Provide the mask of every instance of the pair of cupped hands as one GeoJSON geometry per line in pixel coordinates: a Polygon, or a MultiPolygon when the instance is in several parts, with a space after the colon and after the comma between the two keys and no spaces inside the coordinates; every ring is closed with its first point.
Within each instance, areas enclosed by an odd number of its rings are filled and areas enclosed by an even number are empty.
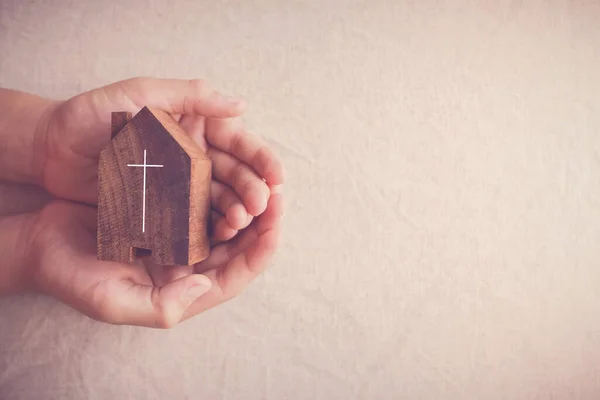
{"type": "Polygon", "coordinates": [[[145,78],[134,78],[89,91],[65,101],[48,101],[37,123],[34,151],[40,164],[40,185],[54,198],[40,210],[11,224],[17,238],[15,251],[22,251],[24,263],[16,267],[18,291],[36,291],[52,296],[94,319],[109,323],[168,328],[236,296],[267,267],[278,243],[282,210],[282,197],[279,189],[283,181],[282,164],[266,143],[242,127],[237,119],[246,109],[242,100],[227,97],[210,88],[204,81],[145,78]],[[112,111],[129,111],[135,115],[144,106],[158,108],[172,115],[186,132],[205,150],[212,161],[211,203],[212,221],[211,254],[207,259],[194,266],[158,266],[146,257],[133,264],[99,261],[96,256],[97,192],[98,156],[111,138],[110,120],[112,111]]]}

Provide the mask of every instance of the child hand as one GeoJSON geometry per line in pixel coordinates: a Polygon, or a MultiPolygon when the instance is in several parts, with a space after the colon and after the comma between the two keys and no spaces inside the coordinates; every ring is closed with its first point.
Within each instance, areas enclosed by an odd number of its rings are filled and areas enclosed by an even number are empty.
{"type": "Polygon", "coordinates": [[[30,287],[52,295],[93,318],[116,324],[129,324],[165,328],[172,327],[182,320],[223,302],[236,295],[265,268],[277,245],[282,207],[280,194],[275,193],[276,186],[283,183],[281,162],[258,137],[235,127],[232,117],[240,115],[245,107],[241,101],[228,99],[210,89],[201,81],[168,80],[147,78],[137,78],[120,82],[79,95],[65,102],[54,102],[42,118],[38,144],[42,151],[40,180],[47,191],[59,199],[49,204],[33,219],[28,219],[25,225],[28,259],[32,267],[28,273],[30,287]],[[110,139],[110,116],[112,111],[129,111],[134,114],[145,105],[164,110],[174,116],[180,124],[207,152],[213,163],[213,180],[211,186],[211,200],[214,218],[214,244],[209,258],[198,265],[186,267],[168,267],[153,265],[146,258],[135,265],[98,261],[96,257],[96,208],[98,155],[110,139]]]}

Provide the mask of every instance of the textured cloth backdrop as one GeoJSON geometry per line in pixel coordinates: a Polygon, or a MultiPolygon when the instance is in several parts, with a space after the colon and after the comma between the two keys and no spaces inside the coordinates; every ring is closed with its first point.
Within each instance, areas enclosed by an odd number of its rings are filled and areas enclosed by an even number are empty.
{"type": "Polygon", "coordinates": [[[205,79],[222,91],[244,96],[249,102],[246,125],[269,140],[283,158],[287,171],[284,239],[271,268],[238,298],[168,331],[98,324],[45,297],[25,296],[0,300],[0,399],[423,399],[596,399],[600,397],[600,185],[600,3],[589,1],[312,1],[60,1],[0,0],[0,85],[62,98],[120,79],[140,75],[205,79]]]}

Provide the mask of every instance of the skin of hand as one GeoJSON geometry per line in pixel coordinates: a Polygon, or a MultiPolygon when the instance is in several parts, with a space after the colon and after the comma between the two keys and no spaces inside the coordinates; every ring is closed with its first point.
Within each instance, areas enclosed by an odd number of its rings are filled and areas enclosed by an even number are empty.
{"type": "Polygon", "coordinates": [[[163,328],[171,328],[186,319],[235,297],[266,268],[278,244],[282,211],[282,196],[279,189],[284,180],[281,161],[260,138],[242,128],[235,117],[241,115],[245,107],[242,101],[224,97],[202,81],[146,78],[134,78],[89,91],[65,101],[48,101],[40,112],[32,142],[29,166],[32,170],[13,174],[30,177],[54,198],[39,211],[0,218],[0,240],[10,252],[3,262],[8,268],[0,268],[0,294],[26,290],[40,292],[54,297],[94,319],[110,323],[163,328]],[[129,111],[135,115],[144,105],[159,108],[171,114],[212,159],[213,179],[211,185],[211,201],[213,217],[213,242],[209,258],[193,266],[155,266],[148,257],[133,264],[99,261],[96,257],[96,208],[98,155],[110,140],[111,111],[129,111]]]}

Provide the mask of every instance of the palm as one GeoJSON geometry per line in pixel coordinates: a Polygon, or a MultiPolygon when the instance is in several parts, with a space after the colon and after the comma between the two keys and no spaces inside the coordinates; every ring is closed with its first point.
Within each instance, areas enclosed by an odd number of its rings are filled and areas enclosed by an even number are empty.
{"type": "Polygon", "coordinates": [[[57,106],[49,120],[46,141],[48,152],[45,162],[44,184],[48,191],[61,199],[46,206],[40,216],[37,244],[42,251],[39,287],[91,316],[104,320],[154,326],[170,326],[179,321],[222,302],[235,295],[263,269],[277,242],[281,203],[279,195],[271,195],[269,184],[281,184],[281,168],[277,161],[255,137],[249,134],[241,135],[229,119],[215,118],[196,113],[200,107],[210,111],[210,105],[195,105],[184,99],[184,107],[179,109],[168,101],[155,98],[142,86],[124,82],[86,93],[57,106]],[[213,210],[214,242],[209,258],[197,265],[185,267],[168,267],[153,265],[149,259],[141,259],[134,265],[97,261],[96,256],[96,203],[98,155],[110,140],[110,116],[112,111],[128,111],[135,113],[145,104],[158,106],[178,118],[182,127],[207,151],[213,162],[213,181],[211,187],[211,202],[213,210]],[[203,273],[212,282],[211,290],[188,308],[181,309],[175,294],[199,276],[193,273],[203,273]],[[133,310],[146,310],[144,317],[135,317],[133,310]],[[156,315],[157,309],[161,317],[148,322],[149,315],[156,315]],[[186,101],[191,110],[185,109],[186,101]]]}
{"type": "Polygon", "coordinates": [[[96,213],[94,207],[58,200],[47,205],[40,213],[35,244],[40,250],[40,268],[34,275],[37,287],[96,319],[118,322],[128,319],[128,323],[144,324],[121,315],[128,312],[124,306],[146,311],[149,315],[155,311],[152,302],[152,291],[198,272],[203,272],[212,282],[211,291],[185,311],[184,315],[175,313],[169,317],[175,320],[158,321],[158,326],[170,325],[229,299],[237,294],[251,277],[261,272],[262,259],[277,243],[277,231],[271,226],[280,208],[280,204],[271,203],[268,211],[234,241],[223,243],[214,247],[208,259],[198,265],[186,267],[166,267],[153,264],[149,258],[141,259],[135,264],[126,264],[98,261],[96,257],[96,213]],[[131,290],[149,292],[140,299],[134,297],[138,304],[131,301],[129,294],[131,290]],[[256,247],[260,240],[262,246],[256,247]]]}

